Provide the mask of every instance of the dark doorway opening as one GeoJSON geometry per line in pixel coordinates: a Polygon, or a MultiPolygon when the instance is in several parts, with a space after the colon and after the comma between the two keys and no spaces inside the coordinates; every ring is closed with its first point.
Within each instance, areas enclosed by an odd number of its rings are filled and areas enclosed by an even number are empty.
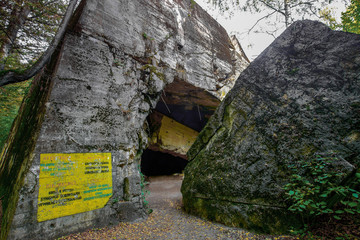
{"type": "Polygon", "coordinates": [[[146,176],[151,176],[170,175],[178,173],[182,173],[186,166],[188,161],[180,157],[176,157],[170,154],[158,151],[154,151],[147,148],[142,154],[141,165],[141,172],[146,176]]]}
{"type": "Polygon", "coordinates": [[[141,162],[141,171],[146,177],[166,175],[172,175],[178,173],[182,173],[188,163],[186,154],[202,129],[219,104],[220,100],[205,90],[175,77],[174,81],[166,86],[161,94],[160,99],[152,113],[148,116],[147,121],[149,128],[149,144],[147,149],[143,152],[141,162]]]}

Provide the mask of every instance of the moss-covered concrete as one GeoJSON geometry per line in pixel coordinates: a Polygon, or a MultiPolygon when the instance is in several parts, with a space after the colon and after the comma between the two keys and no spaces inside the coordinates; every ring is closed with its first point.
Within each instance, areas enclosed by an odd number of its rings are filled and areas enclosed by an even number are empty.
{"type": "Polygon", "coordinates": [[[222,223],[228,226],[246,229],[256,233],[263,233],[282,234],[288,231],[291,227],[301,226],[299,221],[298,216],[287,214],[283,208],[253,204],[237,202],[233,202],[226,200],[222,201],[217,199],[211,199],[199,197],[190,197],[192,198],[183,197],[184,210],[190,213],[212,221],[222,223]]]}
{"type": "Polygon", "coordinates": [[[2,204],[3,209],[1,239],[5,239],[10,228],[12,220],[17,204],[20,190],[23,185],[24,177],[26,172],[30,166],[33,157],[32,153],[34,148],[45,111],[45,104],[51,90],[52,80],[51,74],[56,66],[58,59],[58,53],[52,56],[51,64],[46,69],[46,71],[35,79],[28,94],[24,99],[18,115],[14,123],[7,141],[0,156],[1,161],[0,184],[0,194],[3,198],[2,204]]]}
{"type": "MultiPolygon", "coordinates": [[[[61,51],[61,44],[52,56],[48,64],[42,73],[35,77],[28,92],[21,105],[18,115],[14,121],[9,135],[0,155],[0,196],[2,203],[1,230],[0,240],[6,240],[9,232],[18,202],[20,190],[23,186],[25,176],[32,163],[33,157],[33,152],[39,133],[46,109],[45,105],[51,92],[53,83],[53,74],[58,64],[59,58],[61,51]]],[[[74,15],[69,25],[68,30],[73,28],[79,17],[81,10],[85,3],[83,0],[77,11],[74,15]]]]}

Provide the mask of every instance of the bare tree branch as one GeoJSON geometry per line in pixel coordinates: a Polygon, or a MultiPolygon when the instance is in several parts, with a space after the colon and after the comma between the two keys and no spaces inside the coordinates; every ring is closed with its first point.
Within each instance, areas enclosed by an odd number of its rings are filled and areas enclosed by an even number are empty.
{"type": "Polygon", "coordinates": [[[313,0],[313,1],[300,2],[296,4],[292,5],[291,3],[290,6],[292,8],[293,8],[303,5],[310,5],[308,6],[312,5],[317,2],[317,0],[313,0]]]}
{"type": "Polygon", "coordinates": [[[286,14],[282,11],[280,9],[276,9],[276,8],[265,1],[264,0],[260,0],[258,1],[264,4],[264,5],[273,10],[285,16],[286,18],[286,14]]]}
{"type": "Polygon", "coordinates": [[[248,33],[250,33],[257,24],[261,21],[269,17],[278,11],[274,11],[269,14],[257,20],[255,24],[248,30],[248,33]]]}

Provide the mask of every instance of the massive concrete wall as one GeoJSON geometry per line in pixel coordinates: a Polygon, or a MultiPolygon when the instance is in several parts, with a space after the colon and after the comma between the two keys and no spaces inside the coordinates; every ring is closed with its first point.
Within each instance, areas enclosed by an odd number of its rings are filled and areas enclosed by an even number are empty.
{"type": "MultiPolygon", "coordinates": [[[[142,149],[147,146],[146,118],[159,100],[162,89],[175,79],[187,82],[220,97],[223,88],[235,74],[235,63],[243,69],[248,63],[245,56],[237,54],[225,30],[211,17],[192,1],[124,0],[88,0],[82,2],[75,21],[65,37],[60,49],[43,75],[34,82],[29,96],[24,102],[21,115],[17,120],[11,138],[1,157],[8,174],[17,174],[11,185],[9,200],[5,204],[6,211],[3,218],[4,230],[11,226],[8,239],[49,239],[86,228],[141,218],[145,216],[141,195],[139,164],[142,149]],[[88,209],[76,210],[74,203],[87,205],[88,209]],[[95,199],[106,199],[100,204],[95,199]],[[95,153],[107,153],[102,156],[95,153]]],[[[2,179],[7,178],[5,172],[2,179]]]]}

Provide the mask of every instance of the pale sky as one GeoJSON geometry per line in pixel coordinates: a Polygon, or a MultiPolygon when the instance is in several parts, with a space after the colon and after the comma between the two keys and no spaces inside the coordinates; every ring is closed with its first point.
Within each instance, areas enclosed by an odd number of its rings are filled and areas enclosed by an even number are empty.
{"type": "MultiPolygon", "coordinates": [[[[252,14],[248,12],[242,12],[236,11],[233,17],[229,18],[221,15],[218,10],[212,8],[210,4],[207,4],[208,0],[196,0],[197,3],[203,8],[221,24],[227,31],[231,35],[236,34],[236,35],[246,54],[250,60],[254,60],[274,39],[274,37],[268,34],[264,33],[257,33],[253,31],[248,34],[248,30],[256,23],[256,21],[267,14],[265,11],[260,13],[252,14]]],[[[345,4],[342,0],[338,0],[338,2],[333,4],[329,6],[333,11],[337,19],[339,21],[341,12],[345,10],[345,4]]],[[[255,30],[266,29],[268,25],[265,20],[260,22],[255,30]]],[[[280,29],[275,35],[277,37],[282,33],[284,29],[280,29]]],[[[275,18],[274,21],[278,21],[275,18]]]]}

